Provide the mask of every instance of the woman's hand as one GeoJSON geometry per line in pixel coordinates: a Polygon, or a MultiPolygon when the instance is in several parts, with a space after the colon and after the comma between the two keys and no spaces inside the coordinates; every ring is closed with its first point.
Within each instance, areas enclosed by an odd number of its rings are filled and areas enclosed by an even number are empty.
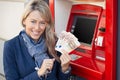
{"type": "Polygon", "coordinates": [[[44,59],[41,67],[38,71],[38,75],[41,76],[45,74],[47,70],[48,71],[51,71],[53,67],[55,59],[44,59]]]}
{"type": "Polygon", "coordinates": [[[70,65],[70,62],[71,58],[69,54],[64,50],[63,51],[63,52],[61,56],[60,57],[61,62],[62,72],[63,72],[67,71],[70,65]]]}

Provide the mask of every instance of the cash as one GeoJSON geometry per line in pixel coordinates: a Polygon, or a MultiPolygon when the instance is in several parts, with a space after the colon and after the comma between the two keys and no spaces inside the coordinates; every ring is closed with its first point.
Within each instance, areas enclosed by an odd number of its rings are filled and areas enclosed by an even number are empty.
{"type": "Polygon", "coordinates": [[[58,40],[56,44],[55,49],[56,50],[62,53],[64,53],[63,50],[64,50],[69,53],[75,49],[80,46],[80,42],[78,40],[72,33],[64,31],[62,31],[58,37],[58,40]]]}

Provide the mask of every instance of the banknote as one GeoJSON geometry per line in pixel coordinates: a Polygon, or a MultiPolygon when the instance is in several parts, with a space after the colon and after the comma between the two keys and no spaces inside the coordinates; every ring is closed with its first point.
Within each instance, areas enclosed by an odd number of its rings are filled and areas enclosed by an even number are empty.
{"type": "Polygon", "coordinates": [[[58,37],[58,40],[56,44],[55,49],[56,50],[62,53],[64,53],[63,50],[64,50],[69,53],[75,49],[80,46],[80,43],[76,37],[70,32],[62,31],[58,37]]]}

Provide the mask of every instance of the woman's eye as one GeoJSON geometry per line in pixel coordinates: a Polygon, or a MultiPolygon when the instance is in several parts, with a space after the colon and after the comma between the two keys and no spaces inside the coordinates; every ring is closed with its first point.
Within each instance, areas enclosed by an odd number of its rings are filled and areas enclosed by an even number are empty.
{"type": "Polygon", "coordinates": [[[37,21],[31,21],[31,23],[35,23],[37,21]]]}
{"type": "Polygon", "coordinates": [[[43,25],[47,23],[43,22],[40,22],[40,24],[44,24],[43,25]]]}
{"type": "Polygon", "coordinates": [[[46,24],[46,22],[45,21],[41,21],[39,24],[41,25],[39,26],[45,26],[46,24]]]}

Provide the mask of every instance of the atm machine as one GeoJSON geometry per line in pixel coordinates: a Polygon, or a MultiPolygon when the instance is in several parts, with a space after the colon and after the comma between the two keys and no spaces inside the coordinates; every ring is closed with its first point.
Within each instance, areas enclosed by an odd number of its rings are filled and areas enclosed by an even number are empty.
{"type": "Polygon", "coordinates": [[[86,78],[84,79],[87,80],[102,80],[104,78],[105,66],[105,53],[104,46],[105,28],[105,11],[102,7],[89,4],[80,4],[76,5],[73,5],[71,11],[68,23],[67,30],[69,32],[73,33],[78,39],[78,40],[81,44],[78,48],[70,53],[70,55],[72,55],[76,56],[77,59],[71,61],[72,71],[73,74],[78,76],[86,78]]]}
{"type": "MultiPolygon", "coordinates": [[[[116,80],[116,52],[117,46],[116,48],[117,42],[117,36],[116,38],[117,32],[117,0],[110,0],[112,1],[106,0],[106,8],[104,9],[101,7],[96,5],[90,4],[77,4],[72,6],[66,30],[67,31],[73,33],[78,39],[81,44],[79,47],[70,53],[68,54],[73,55],[74,55],[75,59],[71,61],[72,73],[72,75],[74,75],[78,77],[83,78],[83,80],[116,80]]],[[[54,17],[54,5],[55,3],[53,3],[52,6],[52,13],[54,17]]],[[[50,0],[48,1],[52,1],[54,2],[54,0],[50,0]]],[[[120,72],[119,70],[118,74],[120,72]]],[[[68,1],[70,0],[66,0],[68,1]]],[[[79,80],[78,78],[77,80],[79,80]]]]}

